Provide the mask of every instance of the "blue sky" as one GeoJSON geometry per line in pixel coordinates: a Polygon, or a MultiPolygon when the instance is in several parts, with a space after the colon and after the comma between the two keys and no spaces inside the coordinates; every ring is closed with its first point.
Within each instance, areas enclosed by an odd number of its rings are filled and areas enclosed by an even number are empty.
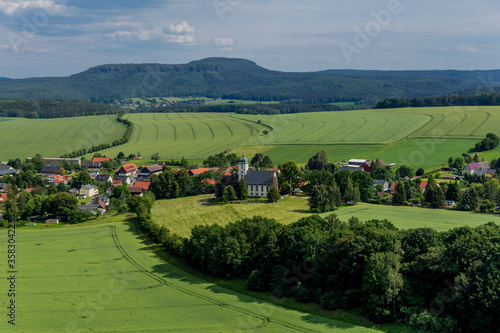
{"type": "Polygon", "coordinates": [[[500,3],[495,0],[456,1],[416,0],[314,0],[310,1],[284,0],[152,0],[139,1],[118,0],[0,0],[0,76],[15,78],[43,76],[64,76],[83,71],[93,66],[111,63],[183,63],[207,57],[218,56],[249,59],[266,68],[285,71],[309,71],[350,68],[359,69],[494,69],[500,66],[500,3]]]}

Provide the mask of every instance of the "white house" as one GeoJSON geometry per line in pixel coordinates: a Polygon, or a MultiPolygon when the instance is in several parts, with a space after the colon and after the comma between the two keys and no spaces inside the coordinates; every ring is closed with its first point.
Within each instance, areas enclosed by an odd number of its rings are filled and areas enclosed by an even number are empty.
{"type": "Polygon", "coordinates": [[[247,186],[248,197],[267,197],[269,190],[273,187],[278,187],[278,183],[275,171],[261,171],[249,170],[249,166],[248,161],[243,154],[242,158],[238,161],[238,182],[243,178],[247,186]]]}

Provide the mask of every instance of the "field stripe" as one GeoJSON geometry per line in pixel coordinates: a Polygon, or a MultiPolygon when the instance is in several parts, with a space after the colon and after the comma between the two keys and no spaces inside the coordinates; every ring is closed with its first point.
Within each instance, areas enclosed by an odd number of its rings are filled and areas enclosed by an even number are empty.
{"type": "Polygon", "coordinates": [[[156,117],[156,113],[153,113],[153,118],[155,122],[157,121],[156,117]]]}
{"type": "Polygon", "coordinates": [[[135,124],[134,123],[134,127],[138,127],[139,129],[137,136],[137,138],[135,144],[138,144],[140,140],[142,132],[142,128],[143,130],[142,126],[135,124]]]}
{"type": "Polygon", "coordinates": [[[197,137],[196,134],[196,132],[194,128],[191,123],[187,122],[185,122],[191,129],[193,137],[192,141],[195,141],[197,137]]]}
{"type": "Polygon", "coordinates": [[[343,142],[344,142],[344,139],[352,135],[359,130],[361,130],[368,122],[366,118],[362,117],[359,117],[364,121],[362,125],[349,133],[343,137],[338,141],[343,142]]]}
{"type": "Polygon", "coordinates": [[[479,130],[490,118],[491,117],[491,113],[483,111],[479,111],[479,112],[486,113],[487,115],[486,119],[474,130],[468,135],[473,136],[475,132],[479,130]]]}
{"type": "MultiPolygon", "coordinates": [[[[111,236],[116,247],[125,260],[129,262],[133,266],[140,272],[161,284],[169,287],[187,295],[194,297],[213,304],[260,320],[262,323],[253,328],[262,328],[266,326],[271,322],[297,331],[306,332],[310,332],[310,331],[288,323],[273,319],[271,320],[263,316],[213,299],[196,293],[173,284],[149,271],[131,257],[123,247],[121,244],[117,234],[115,226],[108,226],[110,229],[111,236]]],[[[139,234],[139,233],[135,224],[133,224],[136,233],[139,234]]]]}
{"type": "Polygon", "coordinates": [[[223,123],[230,133],[232,138],[233,136],[234,138],[234,133],[233,131],[228,124],[223,121],[218,120],[220,121],[219,122],[223,123]]]}
{"type": "Polygon", "coordinates": [[[165,115],[168,121],[172,121],[171,120],[169,116],[168,113],[165,113],[165,115]]]}
{"type": "Polygon", "coordinates": [[[457,128],[463,123],[464,123],[469,116],[468,112],[463,114],[465,115],[463,119],[450,130],[445,134],[448,136],[450,136],[450,133],[457,128]]]}
{"type": "Polygon", "coordinates": [[[200,121],[203,123],[208,127],[210,132],[211,132],[211,136],[212,136],[211,140],[214,140],[215,138],[215,134],[211,126],[207,123],[203,121],[200,121]]]}
{"type": "Polygon", "coordinates": [[[445,114],[441,114],[442,118],[443,117],[440,121],[439,120],[437,124],[433,126],[428,130],[424,133],[421,135],[426,136],[427,136],[429,132],[438,126],[446,119],[446,115],[445,114]]]}
{"type": "Polygon", "coordinates": [[[318,142],[322,142],[324,138],[328,137],[329,136],[333,133],[335,132],[344,126],[345,122],[344,119],[340,119],[340,125],[322,137],[318,140],[318,142]]]}
{"type": "Polygon", "coordinates": [[[159,140],[160,129],[158,125],[154,123],[151,124],[156,127],[156,138],[155,142],[156,144],[159,140]]]}
{"type": "Polygon", "coordinates": [[[174,141],[172,142],[176,142],[178,138],[177,135],[177,130],[176,126],[172,123],[168,122],[170,123],[167,123],[173,127],[174,141]]]}
{"type": "Polygon", "coordinates": [[[385,121],[383,125],[380,126],[375,130],[371,132],[367,131],[368,132],[369,132],[367,136],[363,139],[360,141],[366,141],[378,131],[376,130],[380,130],[382,129],[389,123],[389,119],[387,117],[383,116],[381,117],[383,117],[385,121]]]}

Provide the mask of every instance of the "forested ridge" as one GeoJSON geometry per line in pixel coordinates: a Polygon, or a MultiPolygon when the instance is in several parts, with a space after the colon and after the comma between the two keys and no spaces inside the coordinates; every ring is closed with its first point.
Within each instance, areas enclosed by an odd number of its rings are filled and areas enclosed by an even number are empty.
{"type": "Polygon", "coordinates": [[[500,80],[500,71],[359,71],[339,70],[301,73],[272,71],[259,66],[253,62],[243,59],[209,58],[184,64],[171,65],[161,64],[117,64],[97,66],[83,72],[66,77],[58,77],[0,80],[0,97],[11,98],[58,98],[110,102],[135,97],[143,98],[164,96],[226,98],[263,101],[285,101],[298,100],[304,103],[355,102],[359,104],[374,106],[378,101],[388,98],[419,98],[457,93],[464,90],[489,87],[500,80]],[[491,77],[491,80],[481,80],[482,77],[491,77]]]}
{"type": "Polygon", "coordinates": [[[43,118],[57,118],[83,116],[110,114],[117,114],[123,111],[122,108],[110,105],[85,101],[75,101],[55,99],[22,99],[18,100],[0,100],[0,117],[21,117],[34,119],[43,118]]]}

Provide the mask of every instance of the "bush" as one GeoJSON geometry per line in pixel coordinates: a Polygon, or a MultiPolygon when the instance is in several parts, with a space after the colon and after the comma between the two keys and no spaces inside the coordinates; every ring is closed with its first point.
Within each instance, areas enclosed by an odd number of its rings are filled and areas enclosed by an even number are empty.
{"type": "Polygon", "coordinates": [[[264,275],[258,270],[254,270],[250,275],[247,280],[246,282],[246,286],[248,290],[262,292],[268,290],[268,285],[264,275]]]}

